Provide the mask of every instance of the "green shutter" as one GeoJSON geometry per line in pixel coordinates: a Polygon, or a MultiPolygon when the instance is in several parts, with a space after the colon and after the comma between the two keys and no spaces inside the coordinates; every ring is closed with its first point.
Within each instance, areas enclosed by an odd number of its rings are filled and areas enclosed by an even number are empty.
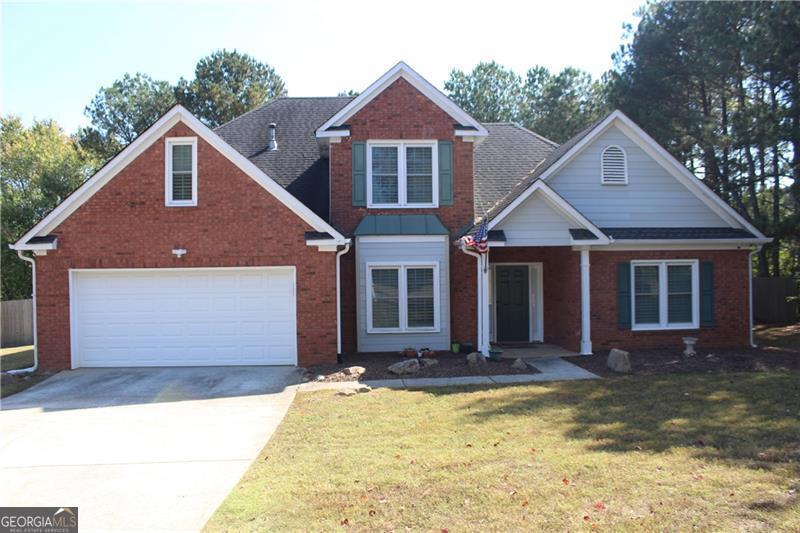
{"type": "Polygon", "coordinates": [[[366,206],[366,142],[352,142],[352,204],[355,206],[366,206]]]}
{"type": "Polygon", "coordinates": [[[439,187],[439,205],[453,205],[453,145],[451,141],[440,141],[438,145],[439,187]]]}
{"type": "Polygon", "coordinates": [[[617,304],[618,326],[623,329],[631,329],[631,266],[630,262],[619,262],[617,265],[617,304]]]}
{"type": "Polygon", "coordinates": [[[700,265],[700,325],[706,327],[714,325],[714,297],[713,262],[703,261],[700,265]]]}

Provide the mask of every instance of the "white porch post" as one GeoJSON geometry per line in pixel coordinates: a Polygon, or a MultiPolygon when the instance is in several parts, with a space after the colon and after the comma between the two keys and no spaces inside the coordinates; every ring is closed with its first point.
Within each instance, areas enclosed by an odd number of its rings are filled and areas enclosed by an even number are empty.
{"type": "Polygon", "coordinates": [[[580,251],[581,289],[581,340],[580,345],[581,355],[592,355],[591,330],[590,323],[591,317],[590,294],[590,272],[589,251],[589,247],[583,247],[580,251]]]}
{"type": "Polygon", "coordinates": [[[482,254],[478,262],[479,266],[479,283],[478,285],[480,293],[479,301],[481,306],[479,314],[480,333],[479,340],[479,350],[483,355],[488,357],[490,345],[489,320],[489,260],[489,251],[482,254]]]}

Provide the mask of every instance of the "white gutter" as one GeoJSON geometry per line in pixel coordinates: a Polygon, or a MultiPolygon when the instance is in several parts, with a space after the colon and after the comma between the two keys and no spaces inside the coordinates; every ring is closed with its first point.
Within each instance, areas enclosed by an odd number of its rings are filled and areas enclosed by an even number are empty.
{"type": "Polygon", "coordinates": [[[484,353],[488,343],[484,337],[483,327],[484,323],[483,319],[484,303],[483,277],[482,273],[483,267],[483,254],[471,251],[462,243],[460,246],[461,251],[466,254],[477,258],[477,280],[478,284],[477,291],[477,343],[476,350],[488,357],[488,353],[484,353]]]}
{"type": "Polygon", "coordinates": [[[759,347],[755,344],[754,337],[754,322],[753,299],[753,285],[752,264],[754,255],[760,251],[761,247],[760,245],[751,251],[748,256],[748,282],[749,314],[749,343],[752,348],[756,348],[759,347]]]}
{"type": "Polygon", "coordinates": [[[344,248],[336,253],[336,312],[337,320],[336,318],[337,334],[337,356],[341,355],[342,351],[341,316],[341,297],[340,264],[340,257],[349,252],[351,244],[347,241],[344,248]]]}
{"type": "Polygon", "coordinates": [[[18,374],[36,372],[39,366],[38,351],[37,328],[37,310],[36,287],[36,265],[34,259],[23,255],[23,250],[17,250],[17,254],[22,260],[30,263],[32,268],[32,317],[33,339],[33,365],[29,367],[20,369],[16,369],[8,371],[9,374],[18,374]]]}

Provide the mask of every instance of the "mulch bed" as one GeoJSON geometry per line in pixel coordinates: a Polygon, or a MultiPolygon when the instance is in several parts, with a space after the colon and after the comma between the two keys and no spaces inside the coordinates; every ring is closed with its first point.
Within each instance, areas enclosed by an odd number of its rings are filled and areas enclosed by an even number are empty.
{"type": "MultiPolygon", "coordinates": [[[[689,358],[683,357],[680,349],[638,350],[630,352],[632,371],[629,375],[645,375],[736,372],[754,372],[779,370],[800,372],[800,350],[768,347],[761,349],[698,349],[696,356],[689,358]]],[[[625,375],[611,371],[606,365],[608,352],[598,352],[594,356],[584,357],[571,357],[564,359],[589,371],[604,377],[617,377],[625,375]]]]}
{"type": "Polygon", "coordinates": [[[490,375],[535,374],[539,372],[529,365],[526,370],[518,370],[512,367],[513,359],[505,359],[497,362],[488,360],[488,368],[483,372],[473,370],[467,364],[465,354],[454,354],[447,352],[436,357],[440,364],[421,369],[418,373],[411,375],[398,376],[387,371],[389,365],[407,359],[399,354],[388,354],[384,353],[372,354],[345,355],[343,365],[318,365],[307,368],[313,381],[316,375],[326,376],[322,381],[330,382],[335,381],[350,381],[353,377],[340,375],[340,371],[347,367],[354,366],[360,366],[367,369],[358,381],[409,378],[435,378],[490,375]]]}

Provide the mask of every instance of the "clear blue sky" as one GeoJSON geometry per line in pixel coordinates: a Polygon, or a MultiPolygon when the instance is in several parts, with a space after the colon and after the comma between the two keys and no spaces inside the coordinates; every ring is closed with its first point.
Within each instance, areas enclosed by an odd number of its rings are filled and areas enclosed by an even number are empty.
{"type": "Polygon", "coordinates": [[[0,112],[20,115],[24,121],[53,117],[68,133],[88,122],[82,111],[101,86],[107,86],[127,72],[142,72],[173,83],[181,76],[191,78],[196,60],[219,48],[238,49],[272,65],[285,80],[290,96],[332,95],[347,89],[362,90],[401,58],[441,89],[451,68],[471,69],[479,61],[492,59],[523,74],[531,65],[540,64],[556,71],[569,64],[599,75],[611,66],[610,56],[621,44],[623,22],[635,22],[634,11],[644,0],[588,1],[582,2],[518,0],[514,2],[495,0],[445,2],[437,0],[395,2],[367,1],[363,2],[285,0],[256,3],[174,3],[163,5],[151,2],[125,3],[2,3],[2,32],[0,112]]]}

